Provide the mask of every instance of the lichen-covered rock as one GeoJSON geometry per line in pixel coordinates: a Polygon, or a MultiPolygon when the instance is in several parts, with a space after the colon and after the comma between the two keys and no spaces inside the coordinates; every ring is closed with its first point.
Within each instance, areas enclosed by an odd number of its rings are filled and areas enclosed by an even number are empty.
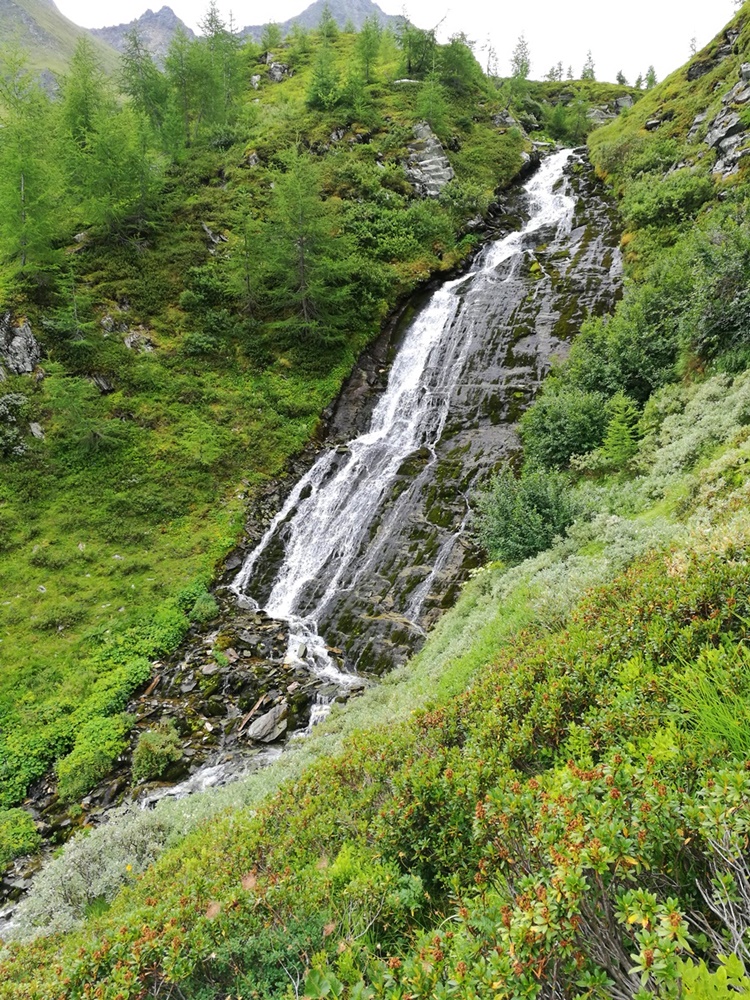
{"type": "Polygon", "coordinates": [[[14,324],[10,312],[0,316],[0,365],[12,374],[31,374],[41,359],[41,349],[33,334],[29,322],[24,320],[19,326],[14,324]]]}
{"type": "Polygon", "coordinates": [[[409,144],[409,155],[405,168],[405,172],[418,194],[423,197],[438,197],[443,188],[453,179],[454,173],[440,141],[426,122],[421,122],[414,127],[415,141],[409,144]]]}
{"type": "Polygon", "coordinates": [[[286,78],[294,74],[290,67],[286,64],[278,62],[271,62],[268,67],[268,77],[271,82],[278,83],[282,82],[286,78]]]}

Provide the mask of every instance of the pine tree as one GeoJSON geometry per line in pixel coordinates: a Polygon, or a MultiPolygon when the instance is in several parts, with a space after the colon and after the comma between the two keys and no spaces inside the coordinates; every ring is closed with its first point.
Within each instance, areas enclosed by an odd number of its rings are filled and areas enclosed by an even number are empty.
{"type": "Polygon", "coordinates": [[[275,22],[269,22],[263,26],[260,42],[261,47],[264,52],[270,52],[278,48],[282,42],[282,33],[279,24],[275,22]]]}
{"type": "Polygon", "coordinates": [[[595,67],[591,50],[589,49],[586,60],[582,69],[581,76],[581,80],[595,80],[595,67]]]}
{"type": "Polygon", "coordinates": [[[340,96],[340,77],[336,67],[334,54],[330,45],[324,41],[319,50],[313,68],[307,94],[307,102],[311,107],[329,110],[338,103],[340,96]]]}
{"type": "Polygon", "coordinates": [[[160,134],[167,112],[168,85],[166,78],[158,69],[137,28],[134,28],[125,35],[125,48],[122,55],[121,84],[124,93],[130,97],[135,108],[147,116],[155,132],[160,134]]]}
{"type": "Polygon", "coordinates": [[[25,56],[13,44],[5,45],[0,53],[0,259],[6,261],[14,271],[26,276],[53,271],[59,266],[61,258],[55,244],[69,218],[70,209],[62,167],[64,139],[59,124],[59,106],[55,107],[26,67],[25,56]]]}
{"type": "Polygon", "coordinates": [[[531,63],[530,62],[530,52],[528,44],[523,34],[518,39],[511,57],[511,74],[514,79],[519,80],[526,80],[529,75],[531,63]]]}
{"type": "Polygon", "coordinates": [[[325,2],[318,25],[318,31],[321,37],[329,42],[335,40],[338,36],[338,26],[333,16],[328,2],[325,2]]]}
{"type": "Polygon", "coordinates": [[[657,81],[656,73],[652,64],[648,68],[646,75],[645,84],[647,90],[652,89],[656,85],[657,81]]]}
{"type": "Polygon", "coordinates": [[[373,14],[366,19],[357,38],[356,49],[364,75],[365,82],[370,84],[373,70],[379,53],[381,40],[381,28],[377,15],[373,14]]]}
{"type": "Polygon", "coordinates": [[[610,402],[609,407],[611,415],[601,448],[601,454],[609,467],[618,470],[624,470],[637,451],[639,438],[638,427],[640,414],[636,403],[623,393],[618,393],[610,402]]]}
{"type": "Polygon", "coordinates": [[[627,86],[627,81],[622,70],[619,70],[616,75],[616,83],[622,86],[627,86]]]}

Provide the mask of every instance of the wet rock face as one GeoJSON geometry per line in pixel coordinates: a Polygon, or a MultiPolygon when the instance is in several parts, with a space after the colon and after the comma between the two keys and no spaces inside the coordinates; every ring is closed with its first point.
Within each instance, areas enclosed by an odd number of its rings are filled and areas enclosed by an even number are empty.
{"type": "Polygon", "coordinates": [[[454,176],[453,170],[446,156],[442,145],[427,123],[423,122],[414,127],[415,141],[409,145],[409,157],[405,167],[406,174],[418,194],[423,197],[438,197],[443,188],[454,176]]]}
{"type": "MultiPolygon", "coordinates": [[[[445,346],[430,360],[424,392],[438,411],[445,391],[450,392],[448,414],[434,446],[417,447],[402,460],[390,491],[363,535],[351,567],[341,576],[336,594],[329,599],[325,572],[308,584],[297,614],[324,605],[317,617],[318,631],[330,645],[343,651],[345,666],[366,674],[378,674],[405,660],[421,645],[425,631],[455,599],[459,585],[480,557],[470,538],[467,516],[472,491],[506,458],[518,449],[516,422],[533,397],[554,356],[563,356],[585,316],[611,311],[620,289],[619,227],[612,204],[580,150],[559,183],[575,201],[570,232],[560,240],[556,226],[544,225],[520,239],[520,248],[487,270],[479,259],[451,293],[458,298],[445,346]],[[439,375],[460,364],[460,377],[448,391],[439,375]]],[[[333,444],[327,477],[333,478],[349,462],[353,414],[373,411],[367,400],[379,399],[376,373],[363,367],[356,371],[338,407],[351,419],[332,418],[333,444]]],[[[251,595],[262,604],[266,603],[289,540],[288,526],[296,513],[291,510],[254,570],[251,595]]],[[[521,228],[530,211],[524,192],[515,191],[497,206],[496,225],[498,238],[521,228]]],[[[410,314],[433,301],[427,294],[414,304],[410,314]]],[[[365,430],[358,415],[353,421],[357,430],[365,430]]],[[[404,333],[395,334],[394,352],[404,333]]]]}
{"type": "Polygon", "coordinates": [[[41,360],[41,349],[32,332],[30,325],[25,321],[19,325],[15,325],[10,312],[0,316],[0,370],[5,369],[12,374],[19,375],[32,373],[41,360]]]}

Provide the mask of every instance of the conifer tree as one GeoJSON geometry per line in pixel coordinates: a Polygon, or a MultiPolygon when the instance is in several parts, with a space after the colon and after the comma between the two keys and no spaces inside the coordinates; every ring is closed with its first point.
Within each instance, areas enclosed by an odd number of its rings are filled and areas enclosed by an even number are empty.
{"type": "Polygon", "coordinates": [[[144,113],[148,118],[155,132],[160,134],[167,112],[168,83],[165,76],[158,69],[138,29],[135,27],[125,35],[125,48],[122,54],[121,85],[123,90],[131,99],[136,109],[144,113]]]}
{"type": "Polygon", "coordinates": [[[338,36],[338,26],[333,16],[328,2],[325,2],[318,25],[318,31],[321,37],[329,42],[335,40],[338,36]]]}
{"type": "Polygon", "coordinates": [[[582,69],[581,76],[581,80],[595,80],[595,66],[591,50],[589,49],[586,60],[582,69]]]}
{"type": "Polygon", "coordinates": [[[264,52],[272,51],[276,49],[281,45],[282,39],[282,33],[279,24],[275,22],[269,22],[263,26],[260,42],[261,47],[264,52]]]}
{"type": "Polygon", "coordinates": [[[521,80],[526,80],[529,75],[531,65],[530,60],[530,52],[528,44],[523,34],[518,39],[511,57],[511,74],[514,79],[521,80]]]}
{"type": "Polygon", "coordinates": [[[61,259],[54,244],[68,218],[69,207],[62,165],[63,138],[59,128],[59,108],[55,107],[27,69],[25,57],[16,46],[8,44],[0,52],[0,258],[10,264],[13,270],[24,276],[55,270],[61,259]]]}
{"type": "Polygon", "coordinates": [[[653,65],[650,65],[647,71],[645,81],[645,85],[647,90],[652,89],[656,85],[657,81],[656,73],[653,65]]]}
{"type": "Polygon", "coordinates": [[[634,401],[620,391],[610,402],[609,407],[611,415],[601,448],[601,453],[608,466],[622,471],[637,452],[639,439],[638,428],[640,413],[634,401]]]}
{"type": "Polygon", "coordinates": [[[336,67],[334,53],[330,45],[325,40],[320,47],[313,68],[307,94],[307,102],[311,107],[329,110],[336,105],[340,97],[340,77],[336,67]]]}
{"type": "Polygon", "coordinates": [[[356,48],[366,83],[370,83],[374,66],[379,53],[381,40],[381,28],[377,15],[373,14],[366,19],[358,36],[356,48]]]}

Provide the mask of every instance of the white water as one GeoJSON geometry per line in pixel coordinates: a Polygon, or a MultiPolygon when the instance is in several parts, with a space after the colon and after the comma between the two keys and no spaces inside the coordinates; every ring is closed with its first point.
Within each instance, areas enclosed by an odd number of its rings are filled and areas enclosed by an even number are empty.
{"type": "MultiPolygon", "coordinates": [[[[554,227],[559,238],[570,232],[575,200],[555,188],[571,152],[565,151],[548,157],[526,186],[532,216],[522,230],[493,243],[478,261],[474,271],[442,286],[422,309],[406,333],[392,367],[387,387],[373,413],[368,431],[349,442],[346,456],[333,449],[321,456],[294,489],[254,551],[248,556],[231,589],[258,607],[252,595],[254,569],[283,524],[286,551],[263,609],[272,617],[290,623],[288,662],[306,662],[315,673],[344,688],[356,679],[338,670],[317,627],[325,608],[342,587],[350,587],[366,573],[375,556],[373,547],[363,557],[363,545],[372,522],[379,514],[404,460],[425,446],[433,455],[449,414],[452,394],[460,379],[472,337],[455,333],[455,319],[464,306],[461,291],[468,281],[494,280],[497,266],[516,255],[522,257],[525,237],[543,227],[554,227]],[[301,644],[306,647],[304,657],[297,655],[301,644]]],[[[429,576],[414,594],[404,617],[414,621],[447,552],[439,554],[429,576]]],[[[398,502],[389,510],[384,526],[402,516],[398,502]]],[[[326,715],[326,705],[315,705],[315,720],[326,715]]]]}

